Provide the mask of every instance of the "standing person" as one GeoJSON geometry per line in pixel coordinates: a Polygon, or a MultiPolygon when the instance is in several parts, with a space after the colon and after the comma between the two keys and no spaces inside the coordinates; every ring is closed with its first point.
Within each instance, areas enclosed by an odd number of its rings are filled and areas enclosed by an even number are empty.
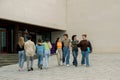
{"type": "Polygon", "coordinates": [[[83,41],[82,39],[78,45],[78,47],[80,47],[82,55],[81,65],[84,65],[86,60],[86,67],[89,67],[90,66],[89,61],[89,53],[93,52],[92,51],[92,47],[90,41],[89,42],[86,38],[88,37],[86,36],[88,35],[84,34],[82,36],[83,41]],[[89,50],[88,51],[88,49],[89,49],[89,50]]]}
{"type": "Polygon", "coordinates": [[[61,65],[62,61],[62,49],[63,45],[61,39],[62,38],[57,38],[55,45],[55,49],[57,54],[58,65],[61,65]]]}
{"type": "Polygon", "coordinates": [[[77,61],[78,51],[78,47],[77,46],[79,42],[77,39],[77,35],[73,35],[72,38],[72,43],[71,41],[72,48],[73,60],[73,65],[77,67],[78,63],[77,61]]]}
{"type": "Polygon", "coordinates": [[[49,40],[47,38],[46,41],[42,44],[44,44],[45,51],[44,55],[45,53],[45,64],[47,70],[49,66],[49,61],[50,51],[52,47],[52,46],[49,40]]]}
{"type": "Polygon", "coordinates": [[[63,64],[64,66],[66,60],[66,65],[69,66],[70,53],[70,46],[71,48],[70,44],[71,43],[69,38],[68,40],[68,34],[64,34],[63,37],[64,37],[63,44],[64,45],[63,50],[63,64]]]}
{"type": "Polygon", "coordinates": [[[25,50],[27,61],[27,67],[28,71],[33,71],[33,62],[36,48],[34,43],[35,42],[31,41],[31,36],[28,36],[28,40],[29,41],[25,42],[25,50]]]}
{"type": "Polygon", "coordinates": [[[42,69],[43,63],[44,50],[44,44],[43,46],[42,41],[43,40],[39,39],[37,44],[36,45],[36,50],[38,57],[38,68],[42,69]]]}
{"type": "Polygon", "coordinates": [[[24,45],[24,38],[22,37],[20,37],[17,45],[17,51],[19,55],[19,70],[20,72],[23,68],[25,56],[24,45]]]}

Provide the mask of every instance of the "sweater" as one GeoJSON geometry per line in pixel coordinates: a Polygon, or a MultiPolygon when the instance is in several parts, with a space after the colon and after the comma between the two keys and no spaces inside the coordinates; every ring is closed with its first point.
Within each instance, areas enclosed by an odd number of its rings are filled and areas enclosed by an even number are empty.
{"type": "Polygon", "coordinates": [[[89,47],[91,52],[92,52],[92,46],[90,42],[91,41],[85,40],[81,40],[79,44],[76,46],[80,47],[81,51],[87,51],[87,47],[89,47]]]}

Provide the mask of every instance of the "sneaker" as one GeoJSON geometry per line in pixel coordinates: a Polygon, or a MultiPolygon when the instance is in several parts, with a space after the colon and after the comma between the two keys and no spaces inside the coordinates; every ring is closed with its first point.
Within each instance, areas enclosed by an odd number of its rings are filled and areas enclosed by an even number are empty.
{"type": "Polygon", "coordinates": [[[31,71],[33,71],[33,68],[31,68],[31,71]]]}
{"type": "Polygon", "coordinates": [[[71,65],[67,64],[67,68],[68,67],[71,65]]]}
{"type": "Polygon", "coordinates": [[[28,72],[32,70],[30,69],[28,69],[28,72]]]}

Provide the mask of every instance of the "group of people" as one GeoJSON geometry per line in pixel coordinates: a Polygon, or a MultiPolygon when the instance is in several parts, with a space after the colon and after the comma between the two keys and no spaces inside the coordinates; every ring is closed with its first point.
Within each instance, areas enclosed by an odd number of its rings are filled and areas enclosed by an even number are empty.
{"type": "Polygon", "coordinates": [[[58,63],[58,65],[64,64],[62,65],[71,66],[69,64],[71,63],[69,62],[70,56],[70,49],[72,51],[73,59],[73,65],[77,67],[78,65],[77,57],[78,55],[78,50],[79,52],[78,48],[82,49],[81,50],[82,57],[81,61],[81,65],[84,65],[86,62],[86,67],[89,67],[90,66],[89,61],[89,53],[92,53],[92,46],[90,42],[90,41],[87,40],[87,35],[85,34],[82,35],[82,39],[84,39],[79,42],[77,39],[77,35],[73,35],[72,37],[72,41],[68,38],[68,34],[64,34],[64,36],[63,34],[64,40],[61,40],[61,38],[57,38],[56,43],[56,47],[55,47],[57,55],[58,63]]]}
{"type": "MultiPolygon", "coordinates": [[[[88,41],[86,37],[88,36],[85,34],[82,35],[82,37],[83,40],[80,41],[80,43],[77,39],[77,35],[73,35],[72,37],[72,41],[69,39],[68,34],[64,34],[63,37],[64,38],[62,41],[62,38],[57,38],[55,45],[55,48],[57,56],[58,65],[63,65],[70,66],[70,61],[69,63],[70,55],[70,50],[72,50],[73,58],[73,65],[77,67],[78,65],[77,57],[78,55],[78,48],[82,49],[81,50],[82,56],[81,65],[84,65],[86,62],[86,67],[89,67],[90,66],[89,61],[89,53],[93,52],[92,51],[92,47],[90,41],[88,41]]],[[[39,69],[43,69],[43,61],[45,57],[45,68],[48,69],[49,65],[49,58],[52,46],[50,41],[48,40],[50,39],[46,39],[43,43],[41,39],[40,38],[35,46],[35,44],[32,40],[31,42],[31,36],[28,36],[28,40],[25,42],[24,43],[24,38],[22,37],[20,37],[18,42],[17,49],[19,56],[19,70],[20,72],[23,68],[24,63],[25,59],[26,56],[27,63],[27,67],[28,71],[33,71],[33,67],[34,55],[38,54],[37,55],[38,59],[38,67],[39,69]]]]}
{"type": "Polygon", "coordinates": [[[19,56],[19,70],[20,72],[23,68],[24,63],[25,59],[25,55],[26,56],[27,66],[28,71],[33,71],[33,67],[34,55],[36,55],[37,53],[38,59],[38,68],[41,69],[42,69],[43,63],[43,59],[45,56],[45,65],[47,70],[49,62],[50,51],[52,47],[52,46],[49,40],[47,38],[45,42],[44,40],[44,44],[41,39],[39,39],[37,44],[35,45],[36,44],[32,41],[31,40],[31,36],[28,36],[28,40],[25,42],[24,43],[24,38],[22,37],[20,37],[18,42],[17,49],[19,56]]]}

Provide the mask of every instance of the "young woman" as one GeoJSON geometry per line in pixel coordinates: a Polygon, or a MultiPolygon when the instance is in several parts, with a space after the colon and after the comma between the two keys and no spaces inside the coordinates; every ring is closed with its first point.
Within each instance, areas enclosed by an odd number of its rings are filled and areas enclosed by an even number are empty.
{"type": "Polygon", "coordinates": [[[73,60],[73,65],[77,67],[78,63],[77,61],[78,51],[78,47],[77,46],[79,41],[77,39],[77,35],[73,35],[72,38],[72,43],[71,41],[72,48],[73,60]]]}
{"type": "Polygon", "coordinates": [[[55,47],[56,45],[55,49],[56,48],[57,57],[58,61],[58,65],[61,65],[62,61],[62,48],[63,44],[62,43],[61,38],[57,38],[56,43],[55,47]]]}
{"type": "Polygon", "coordinates": [[[36,50],[38,57],[38,68],[42,69],[43,63],[44,50],[44,45],[42,44],[42,40],[39,39],[38,42],[38,44],[36,44],[36,50]]]}
{"type": "Polygon", "coordinates": [[[44,55],[45,53],[45,60],[46,66],[45,64],[47,70],[49,66],[49,61],[50,51],[52,47],[52,46],[49,40],[47,38],[46,41],[42,44],[44,44],[45,51],[44,55]]]}
{"type": "Polygon", "coordinates": [[[20,72],[23,68],[25,56],[24,45],[24,38],[22,37],[20,37],[18,42],[17,49],[19,56],[19,70],[20,72]]]}
{"type": "Polygon", "coordinates": [[[87,36],[88,35],[84,34],[82,36],[83,41],[82,39],[78,45],[79,48],[80,46],[82,55],[81,65],[84,65],[85,63],[86,60],[86,67],[89,67],[90,66],[89,61],[89,53],[93,52],[92,51],[92,47],[90,41],[87,40],[87,36]],[[89,51],[88,49],[89,47],[89,51]]]}

